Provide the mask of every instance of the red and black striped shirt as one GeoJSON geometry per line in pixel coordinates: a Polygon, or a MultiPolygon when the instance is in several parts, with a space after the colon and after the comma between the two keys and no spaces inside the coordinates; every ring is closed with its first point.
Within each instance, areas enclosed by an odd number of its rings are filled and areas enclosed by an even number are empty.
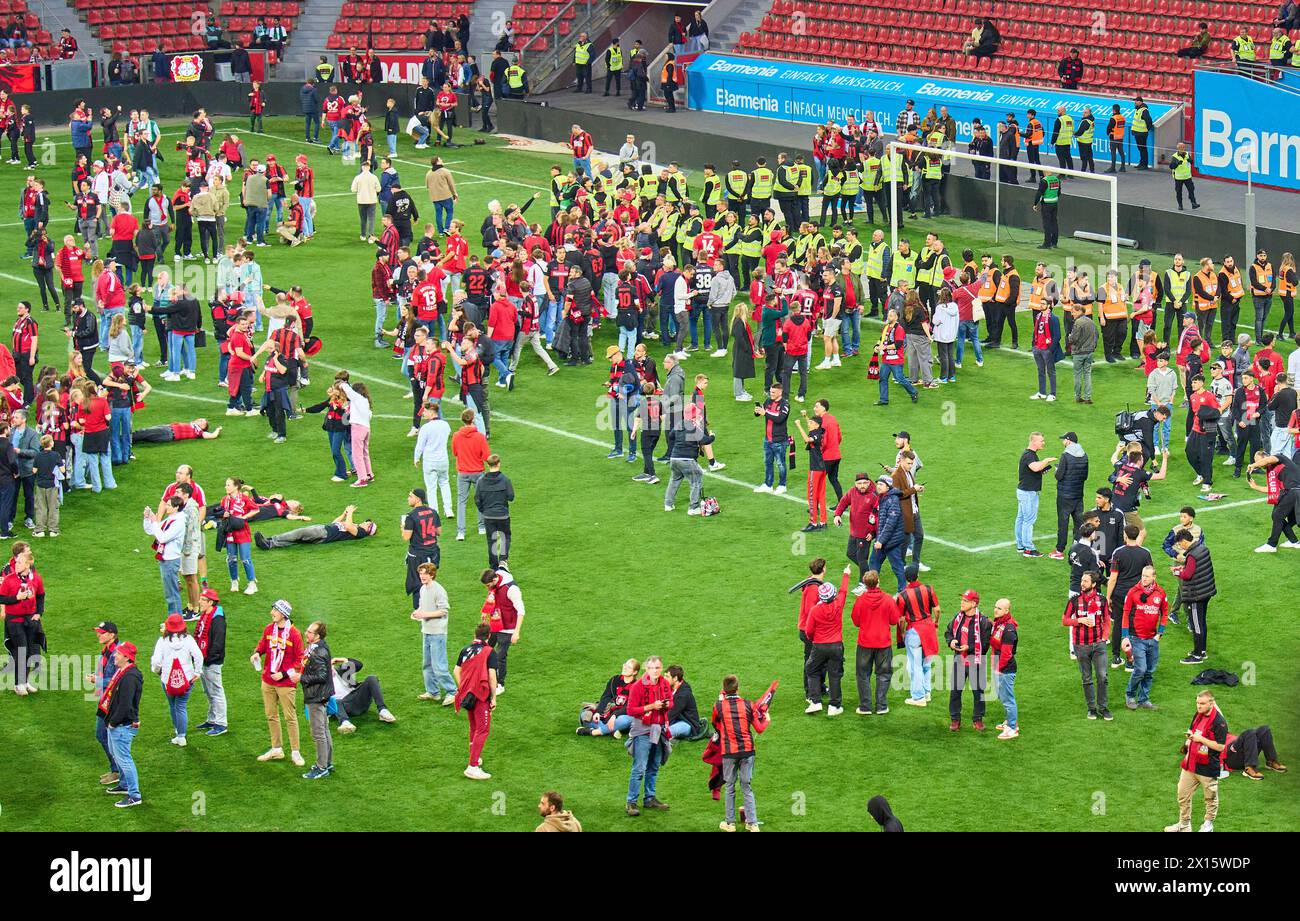
{"type": "Polygon", "coordinates": [[[752,702],[741,698],[737,695],[729,695],[715,703],[710,721],[718,733],[723,756],[738,759],[753,756],[755,752],[754,733],[764,731],[769,723],[766,712],[757,710],[752,702]]]}

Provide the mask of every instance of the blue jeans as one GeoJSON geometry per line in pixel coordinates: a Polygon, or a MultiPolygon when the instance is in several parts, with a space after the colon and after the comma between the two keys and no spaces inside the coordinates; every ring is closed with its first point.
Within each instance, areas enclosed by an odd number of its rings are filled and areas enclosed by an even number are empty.
{"type": "MultiPolygon", "coordinates": [[[[177,736],[184,737],[187,731],[188,723],[188,715],[187,706],[192,687],[179,695],[166,695],[171,719],[177,736]]],[[[170,664],[165,662],[164,669],[170,668],[170,664]]]]}
{"type": "Polygon", "coordinates": [[[283,222],[285,196],[276,194],[272,194],[269,198],[268,213],[268,221],[270,212],[274,210],[276,223],[283,222]]]}
{"type": "Polygon", "coordinates": [[[627,803],[635,803],[642,791],[642,783],[644,779],[644,800],[655,799],[657,777],[660,765],[660,753],[659,746],[651,744],[649,735],[642,735],[632,740],[632,752],[633,764],[630,776],[627,799],[627,803]]]}
{"type": "Polygon", "coordinates": [[[71,472],[71,487],[75,489],[83,487],[86,483],[89,464],[89,460],[83,449],[84,436],[79,433],[73,433],[70,438],[74,454],[74,461],[71,472]]]}
{"type": "Polygon", "coordinates": [[[133,357],[137,367],[141,367],[144,361],[143,352],[144,328],[141,326],[130,325],[129,328],[132,342],[133,352],[133,357]]]}
{"type": "Polygon", "coordinates": [[[423,676],[425,689],[428,694],[451,693],[456,691],[457,687],[448,668],[446,644],[446,634],[423,634],[423,676]]]}
{"type": "Polygon", "coordinates": [[[342,479],[346,479],[352,464],[349,433],[342,431],[328,431],[331,453],[334,463],[334,475],[342,479]]]}
{"type": "Polygon", "coordinates": [[[908,629],[904,637],[910,682],[909,687],[911,699],[923,700],[932,690],[932,662],[923,653],[919,634],[916,629],[908,629]]]}
{"type": "Polygon", "coordinates": [[[433,202],[435,213],[435,225],[438,233],[445,233],[448,229],[454,215],[454,199],[446,199],[433,202]]]}
{"type": "Polygon", "coordinates": [[[980,341],[979,321],[960,321],[956,346],[956,365],[962,365],[965,345],[968,339],[972,344],[975,355],[977,361],[982,362],[982,347],[980,341]]]}
{"type": "Polygon", "coordinates": [[[339,143],[340,134],[341,120],[337,121],[327,122],[331,132],[331,137],[328,146],[331,149],[340,149],[335,145],[339,143]]]}
{"type": "Polygon", "coordinates": [[[384,326],[386,324],[389,306],[387,299],[381,298],[373,298],[375,310],[374,338],[377,340],[381,338],[381,334],[384,326]]]}
{"type": "Polygon", "coordinates": [[[320,130],[320,121],[319,114],[315,113],[305,114],[305,140],[310,141],[318,141],[320,130]]]}
{"type": "Polygon", "coordinates": [[[513,351],[513,340],[498,340],[491,340],[494,351],[494,355],[492,363],[497,370],[497,383],[501,383],[510,376],[509,361],[513,351]]]}
{"type": "Polygon", "coordinates": [[[231,541],[226,543],[228,569],[231,580],[238,580],[239,565],[242,560],[246,581],[250,582],[255,581],[255,572],[251,557],[251,543],[238,543],[231,541]]]}
{"type": "Polygon", "coordinates": [[[881,362],[880,367],[879,390],[879,400],[883,403],[889,403],[889,382],[892,378],[902,385],[909,395],[915,397],[917,393],[916,389],[905,375],[901,364],[888,364],[881,362]]]}
{"type": "Polygon", "coordinates": [[[690,724],[684,721],[679,721],[669,724],[669,731],[673,739],[683,741],[689,738],[692,733],[692,728],[690,724]]]}
{"type": "Polygon", "coordinates": [[[1004,707],[1006,717],[1005,726],[1010,729],[1018,729],[1018,709],[1014,692],[1014,686],[1017,673],[1011,673],[997,672],[997,697],[1004,707]]]}
{"type": "MultiPolygon", "coordinates": [[[[1154,447],[1157,452],[1169,449],[1172,423],[1172,416],[1167,416],[1163,422],[1155,422],[1153,433],[1154,447]]],[[[1161,404],[1151,403],[1148,408],[1153,411],[1161,404]]]]}
{"type": "Polygon", "coordinates": [[[119,767],[114,757],[113,752],[108,740],[108,734],[107,725],[104,717],[97,714],[95,732],[96,738],[105,752],[108,762],[110,772],[120,774],[119,767]]]}
{"type": "MultiPolygon", "coordinates": [[[[607,270],[601,277],[601,294],[607,317],[613,318],[617,315],[616,294],[618,282],[618,274],[607,270]]],[[[626,352],[626,356],[630,356],[632,352],[626,352]]]]}
{"type": "Polygon", "coordinates": [[[582,175],[593,176],[590,157],[581,158],[573,157],[573,165],[575,176],[582,175]]]}
{"type": "Polygon", "coordinates": [[[108,354],[108,342],[109,330],[113,316],[125,314],[125,308],[111,308],[102,311],[99,320],[100,344],[100,352],[104,354],[108,354]]]}
{"type": "Polygon", "coordinates": [[[159,562],[161,577],[168,615],[182,613],[183,607],[178,579],[180,566],[180,558],[165,560],[159,562]]]}
{"type": "Polygon", "coordinates": [[[263,229],[265,222],[266,208],[246,207],[246,217],[243,237],[250,242],[265,242],[265,233],[263,229]]]}
{"type": "MultiPolygon", "coordinates": [[[[86,465],[86,471],[92,490],[97,493],[105,489],[113,489],[117,487],[113,473],[110,453],[105,452],[96,454],[84,454],[86,465]]],[[[181,609],[177,608],[177,613],[181,609]]]]}
{"type": "Polygon", "coordinates": [[[661,302],[659,310],[659,333],[661,342],[666,344],[674,338],[676,334],[676,323],[674,315],[674,310],[672,305],[666,305],[661,302]]]}
{"type": "Polygon", "coordinates": [[[897,592],[901,593],[906,586],[904,575],[904,550],[906,546],[906,540],[887,550],[873,549],[870,557],[869,568],[874,569],[880,574],[884,562],[888,560],[897,580],[897,592]]]}
{"type": "Polygon", "coordinates": [[[844,353],[858,353],[860,346],[861,308],[847,311],[843,314],[840,332],[841,348],[844,353]]]}
{"type": "Polygon", "coordinates": [[[703,319],[703,332],[705,348],[709,348],[711,344],[711,338],[712,326],[710,313],[707,307],[696,307],[689,312],[689,324],[692,349],[698,347],[697,326],[701,314],[703,319]]]}
{"type": "MultiPolygon", "coordinates": [[[[315,228],[313,212],[314,197],[307,197],[299,195],[299,201],[303,215],[303,235],[308,237],[313,236],[315,232],[315,228]]],[[[265,225],[265,218],[262,223],[265,225]]]]}
{"type": "Polygon", "coordinates": [[[137,799],[141,797],[139,786],[137,769],[131,753],[132,744],[139,730],[126,725],[107,729],[107,737],[112,759],[116,762],[119,775],[119,785],[126,789],[128,797],[137,799]]]}
{"type": "Polygon", "coordinates": [[[196,370],[196,359],[193,335],[185,335],[168,331],[168,369],[170,373],[176,374],[183,370],[192,373],[196,370]]]}
{"type": "Polygon", "coordinates": [[[614,726],[613,730],[609,729],[607,722],[593,721],[586,723],[587,727],[593,730],[593,734],[603,735],[610,734],[615,731],[626,733],[630,728],[632,724],[632,717],[626,714],[622,714],[614,717],[614,726]]]}
{"type": "Polygon", "coordinates": [[[131,407],[114,407],[111,412],[111,436],[110,440],[111,462],[120,464],[128,462],[131,452],[132,412],[131,407]]]}
{"type": "Polygon", "coordinates": [[[418,123],[412,129],[416,136],[416,145],[424,144],[428,138],[431,131],[422,124],[418,123]]]}
{"type": "Polygon", "coordinates": [[[1017,548],[1023,550],[1034,550],[1033,528],[1037,518],[1040,492],[1017,489],[1016,493],[1018,508],[1015,523],[1015,536],[1017,548]]]}
{"type": "Polygon", "coordinates": [[[787,475],[786,456],[788,445],[782,442],[775,442],[765,439],[763,443],[764,449],[764,461],[765,469],[764,484],[770,487],[774,484],[774,472],[773,468],[775,463],[779,476],[778,482],[781,487],[786,486],[787,475]]]}
{"type": "Polygon", "coordinates": [[[625,356],[631,356],[635,349],[638,331],[635,327],[628,329],[620,327],[618,331],[618,346],[625,356]]]}
{"type": "Polygon", "coordinates": [[[1140,704],[1149,701],[1151,688],[1159,657],[1159,643],[1155,638],[1143,639],[1130,635],[1134,667],[1126,691],[1126,696],[1140,704]]]}
{"type": "Polygon", "coordinates": [[[609,400],[609,418],[614,437],[614,451],[622,453],[623,432],[626,428],[628,438],[629,456],[634,459],[637,454],[637,443],[632,434],[632,428],[639,405],[639,398],[614,397],[609,400]]]}
{"type": "Polygon", "coordinates": [[[397,152],[397,134],[388,134],[386,135],[389,157],[395,156],[397,152]]]}
{"type": "Polygon", "coordinates": [[[545,308],[542,312],[539,322],[541,333],[549,345],[553,342],[557,330],[560,311],[560,305],[558,301],[551,300],[547,302],[545,308]]]}

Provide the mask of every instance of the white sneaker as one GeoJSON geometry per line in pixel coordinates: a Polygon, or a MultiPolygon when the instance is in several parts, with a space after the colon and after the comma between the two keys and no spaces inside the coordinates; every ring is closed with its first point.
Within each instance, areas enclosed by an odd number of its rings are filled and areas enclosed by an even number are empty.
{"type": "Polygon", "coordinates": [[[258,756],[256,760],[260,762],[265,762],[273,760],[283,760],[285,756],[282,748],[271,748],[266,752],[258,756]]]}
{"type": "Polygon", "coordinates": [[[773,491],[771,486],[764,484],[760,484],[752,490],[756,493],[770,493],[773,491]]]}
{"type": "Polygon", "coordinates": [[[1231,456],[1222,462],[1221,466],[1234,466],[1235,461],[1231,456]]]}
{"type": "Polygon", "coordinates": [[[498,697],[504,694],[505,688],[503,684],[498,684],[496,691],[496,696],[498,697]]]}
{"type": "Polygon", "coordinates": [[[702,515],[702,509],[698,508],[688,508],[687,515],[690,516],[698,516],[702,515]]]}
{"type": "Polygon", "coordinates": [[[178,382],[181,378],[179,374],[174,374],[170,372],[165,372],[160,375],[160,379],[169,382],[178,382]]]}
{"type": "Polygon", "coordinates": [[[463,773],[468,778],[474,780],[486,780],[491,778],[491,775],[485,771],[480,767],[471,765],[467,767],[463,773]]]}
{"type": "Polygon", "coordinates": [[[27,696],[28,693],[25,685],[16,685],[14,688],[15,693],[19,696],[27,696]]]}
{"type": "Polygon", "coordinates": [[[232,580],[230,589],[232,593],[240,591],[239,583],[237,580],[232,580]]]}
{"type": "Polygon", "coordinates": [[[679,361],[687,360],[690,356],[686,351],[682,350],[674,353],[674,357],[679,361]]]}
{"type": "Polygon", "coordinates": [[[914,699],[909,697],[904,699],[904,704],[913,706],[922,707],[927,706],[927,701],[924,699],[914,699]]]}
{"type": "Polygon", "coordinates": [[[733,398],[737,402],[747,402],[752,399],[751,395],[747,394],[742,394],[733,398]]]}
{"type": "Polygon", "coordinates": [[[1047,402],[1051,403],[1056,401],[1057,397],[1053,394],[1049,395],[1045,398],[1047,402]]]}
{"type": "Polygon", "coordinates": [[[170,740],[171,744],[175,745],[179,747],[186,747],[187,741],[184,736],[176,736],[170,740]]]}
{"type": "Polygon", "coordinates": [[[260,415],[259,410],[251,409],[244,412],[245,417],[254,417],[260,415]]]}
{"type": "Polygon", "coordinates": [[[816,701],[809,704],[804,712],[807,714],[811,714],[821,712],[823,708],[823,704],[820,701],[816,701]]]}
{"type": "Polygon", "coordinates": [[[442,706],[454,706],[455,702],[455,693],[447,693],[441,703],[442,706]]]}
{"type": "Polygon", "coordinates": [[[931,567],[923,563],[917,563],[919,573],[920,572],[927,572],[931,571],[931,567]]]}
{"type": "Polygon", "coordinates": [[[1164,827],[1164,832],[1178,833],[1179,832],[1191,832],[1191,827],[1190,823],[1175,823],[1175,824],[1164,827]]]}
{"type": "Polygon", "coordinates": [[[828,706],[827,711],[827,716],[832,717],[843,714],[843,708],[834,706],[828,706]]]}
{"type": "Polygon", "coordinates": [[[724,357],[728,354],[726,350],[721,348],[712,352],[710,357],[724,357]]]}
{"type": "Polygon", "coordinates": [[[228,408],[225,412],[225,416],[243,416],[243,411],[233,408],[228,408]]]}
{"type": "Polygon", "coordinates": [[[779,485],[772,489],[773,494],[778,495],[784,495],[787,491],[787,486],[779,485]]]}
{"type": "Polygon", "coordinates": [[[1300,549],[1300,542],[1284,541],[1280,545],[1281,547],[1289,549],[1300,549]]]}
{"type": "Polygon", "coordinates": [[[825,359],[817,365],[815,367],[816,370],[826,370],[832,367],[829,359],[825,359]]]}
{"type": "Polygon", "coordinates": [[[1203,484],[1204,480],[1203,476],[1199,475],[1193,480],[1193,485],[1198,485],[1203,484]]]}
{"type": "Polygon", "coordinates": [[[865,585],[860,582],[850,592],[855,596],[859,596],[863,594],[866,590],[865,585]]]}
{"type": "Polygon", "coordinates": [[[193,371],[183,371],[182,374],[186,379],[192,380],[196,379],[196,373],[193,371]]]}
{"type": "Polygon", "coordinates": [[[347,720],[343,720],[339,726],[339,732],[342,734],[349,734],[355,732],[356,728],[354,724],[347,720]]]}
{"type": "Polygon", "coordinates": [[[794,398],[796,402],[800,403],[804,403],[806,399],[802,396],[797,396],[797,394],[794,398]]]}
{"type": "Polygon", "coordinates": [[[664,507],[664,511],[667,512],[671,512],[673,511],[675,507],[670,505],[665,505],[664,507]]]}
{"type": "Polygon", "coordinates": [[[378,718],[382,721],[388,723],[392,723],[396,722],[396,717],[387,708],[381,709],[378,714],[378,718]]]}
{"type": "Polygon", "coordinates": [[[337,483],[340,482],[346,482],[346,479],[341,477],[335,476],[331,476],[330,480],[337,483]]]}
{"type": "Polygon", "coordinates": [[[1214,827],[1212,822],[1206,819],[1198,829],[1198,832],[1214,832],[1214,827]]]}
{"type": "Polygon", "coordinates": [[[839,355],[836,355],[832,360],[831,367],[841,367],[842,365],[841,359],[839,355]]]}
{"type": "Polygon", "coordinates": [[[1019,734],[1019,729],[1005,728],[997,737],[998,740],[1008,740],[1018,738],[1019,734]]]}
{"type": "Polygon", "coordinates": [[[406,437],[410,438],[418,436],[419,432],[418,427],[412,426],[408,431],[406,437]]]}
{"type": "Polygon", "coordinates": [[[258,589],[256,581],[255,580],[248,583],[244,591],[244,595],[253,595],[257,593],[258,589]]]}
{"type": "Polygon", "coordinates": [[[39,689],[35,684],[30,681],[25,684],[25,688],[28,694],[34,694],[38,693],[39,689]]]}
{"type": "Polygon", "coordinates": [[[717,461],[712,461],[714,462],[710,463],[708,469],[715,472],[722,470],[726,468],[726,463],[717,461]]]}
{"type": "Polygon", "coordinates": [[[305,765],[305,761],[299,751],[292,751],[290,757],[293,764],[298,767],[301,767],[305,765]]]}
{"type": "Polygon", "coordinates": [[[1266,543],[1254,549],[1255,553],[1277,553],[1277,548],[1266,543]]]}

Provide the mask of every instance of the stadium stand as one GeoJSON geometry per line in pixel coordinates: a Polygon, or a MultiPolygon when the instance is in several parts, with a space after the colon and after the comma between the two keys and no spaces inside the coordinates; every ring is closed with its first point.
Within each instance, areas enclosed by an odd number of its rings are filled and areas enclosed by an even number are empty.
{"type": "MultiPolygon", "coordinates": [[[[552,19],[561,12],[562,5],[557,3],[545,4],[515,2],[512,15],[516,33],[516,45],[521,46],[536,34],[552,19]]],[[[559,31],[562,36],[569,36],[576,9],[571,6],[564,10],[564,14],[559,24],[559,31]]],[[[548,50],[548,38],[538,36],[529,47],[532,51],[543,52],[548,50]]]]}
{"type": "Polygon", "coordinates": [[[1056,67],[1071,47],[1079,47],[1086,69],[1082,87],[1145,92],[1176,97],[1191,96],[1193,60],[1176,57],[1175,50],[1189,43],[1198,20],[1207,20],[1214,41],[1209,57],[1231,58],[1227,40],[1244,24],[1267,49],[1267,35],[1276,16],[1276,4],[1258,2],[1203,2],[1199,0],[1039,0],[1033,3],[980,0],[915,0],[905,12],[861,1],[819,3],[796,0],[776,0],[756,31],[741,34],[736,51],[831,65],[862,66],[959,78],[974,76],[1000,78],[1010,82],[1059,85],[1056,67]],[[992,17],[1003,37],[999,54],[980,60],[962,52],[962,44],[978,17],[992,17]]]}
{"type": "Polygon", "coordinates": [[[0,0],[0,21],[7,25],[13,16],[17,16],[23,24],[32,47],[21,47],[13,50],[10,57],[17,63],[24,63],[31,60],[33,55],[32,46],[38,48],[40,60],[48,60],[57,56],[57,40],[44,25],[38,15],[29,9],[26,0],[0,0]]]}
{"type": "MultiPolygon", "coordinates": [[[[204,49],[206,44],[202,35],[193,34],[191,17],[194,12],[210,13],[209,4],[204,0],[186,0],[180,3],[157,0],[75,0],[75,8],[97,35],[106,48],[114,52],[141,54],[151,50],[158,41],[166,52],[204,49]]],[[[225,1],[219,8],[218,17],[227,38],[237,37],[247,46],[251,46],[253,29],[259,18],[266,18],[269,24],[276,16],[292,37],[295,20],[301,12],[301,4],[295,0],[287,2],[253,2],[249,0],[225,1]]]]}
{"type": "Polygon", "coordinates": [[[384,2],[380,0],[369,2],[344,2],[332,34],[327,41],[327,48],[333,50],[347,49],[352,47],[382,51],[422,51],[424,47],[424,34],[431,20],[443,21],[470,14],[472,3],[440,3],[384,2]]]}

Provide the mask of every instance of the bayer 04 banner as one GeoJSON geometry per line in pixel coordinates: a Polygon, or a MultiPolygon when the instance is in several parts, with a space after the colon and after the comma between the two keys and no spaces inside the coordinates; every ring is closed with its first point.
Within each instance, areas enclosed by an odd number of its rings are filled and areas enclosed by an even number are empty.
{"type": "MultiPolygon", "coordinates": [[[[957,123],[957,142],[967,142],[972,138],[971,122],[977,117],[986,125],[1002,121],[1013,112],[1024,130],[1027,108],[1033,108],[1049,133],[1059,105],[1077,122],[1089,106],[1096,121],[1095,145],[1099,151],[1106,146],[1105,126],[1116,102],[1130,125],[1133,120],[1133,99],[1038,87],[933,79],[925,76],[812,65],[739,56],[705,53],[689,66],[687,86],[691,109],[814,124],[834,121],[842,125],[851,117],[860,122],[865,112],[872,112],[883,133],[893,133],[895,117],[909,98],[923,117],[930,107],[946,106],[957,123]]],[[[1151,117],[1157,122],[1176,107],[1148,100],[1151,117]]]]}
{"type": "Polygon", "coordinates": [[[1197,71],[1194,81],[1195,105],[1195,165],[1202,175],[1244,181],[1249,178],[1255,183],[1293,190],[1300,189],[1300,81],[1289,75],[1279,86],[1227,73],[1197,71]]]}

